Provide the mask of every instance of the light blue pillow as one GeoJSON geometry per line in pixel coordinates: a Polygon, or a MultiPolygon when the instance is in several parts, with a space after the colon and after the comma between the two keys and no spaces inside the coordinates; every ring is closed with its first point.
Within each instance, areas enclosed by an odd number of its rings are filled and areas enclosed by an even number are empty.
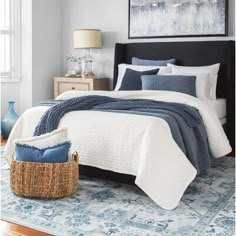
{"type": "Polygon", "coordinates": [[[16,146],[16,160],[18,161],[31,162],[52,163],[58,163],[67,162],[68,160],[68,155],[71,144],[71,142],[67,141],[60,144],[53,146],[41,149],[36,147],[25,144],[21,144],[17,143],[16,146]]]}
{"type": "Polygon", "coordinates": [[[196,97],[196,76],[192,76],[174,75],[143,75],[141,76],[142,84],[142,90],[158,90],[173,91],[187,94],[196,97]]]}
{"type": "Polygon", "coordinates": [[[132,60],[132,64],[135,65],[156,66],[167,66],[167,63],[171,64],[175,64],[176,63],[176,59],[162,60],[151,60],[143,59],[135,57],[133,57],[132,60]]]}

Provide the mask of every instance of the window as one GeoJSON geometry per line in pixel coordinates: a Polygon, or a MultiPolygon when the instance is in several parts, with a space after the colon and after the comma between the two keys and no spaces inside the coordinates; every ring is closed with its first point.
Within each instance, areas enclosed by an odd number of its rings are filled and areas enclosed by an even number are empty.
{"type": "Polygon", "coordinates": [[[21,75],[21,14],[20,16],[21,10],[21,0],[0,0],[0,72],[1,82],[16,82],[20,81],[21,75]]]}

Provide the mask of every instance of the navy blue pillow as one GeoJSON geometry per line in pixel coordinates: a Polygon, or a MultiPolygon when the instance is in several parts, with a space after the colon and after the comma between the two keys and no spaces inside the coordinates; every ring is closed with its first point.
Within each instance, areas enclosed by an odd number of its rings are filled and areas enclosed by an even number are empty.
{"type": "Polygon", "coordinates": [[[127,68],[124,75],[121,85],[120,89],[118,90],[142,90],[142,85],[141,76],[144,75],[155,75],[158,73],[159,69],[150,70],[146,71],[137,71],[127,68]]]}
{"type": "Polygon", "coordinates": [[[167,63],[171,64],[175,64],[176,63],[176,59],[162,60],[151,60],[143,59],[135,57],[133,57],[132,60],[132,64],[134,65],[138,65],[153,66],[167,66],[167,63]]]}
{"type": "Polygon", "coordinates": [[[174,75],[157,75],[145,76],[145,75],[141,77],[142,83],[142,89],[145,90],[162,90],[179,92],[187,94],[196,97],[196,76],[192,76],[174,75]]]}
{"type": "Polygon", "coordinates": [[[69,141],[68,141],[57,145],[41,149],[40,149],[36,147],[24,144],[21,144],[17,143],[16,146],[16,160],[18,161],[31,162],[52,163],[58,163],[67,162],[68,160],[68,155],[71,144],[69,141]]]}

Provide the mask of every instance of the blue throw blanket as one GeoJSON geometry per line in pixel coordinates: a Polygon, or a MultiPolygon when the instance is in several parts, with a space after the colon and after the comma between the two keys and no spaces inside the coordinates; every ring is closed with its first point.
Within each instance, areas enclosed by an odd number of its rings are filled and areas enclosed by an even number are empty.
{"type": "Polygon", "coordinates": [[[54,100],[41,103],[40,105],[52,106],[42,117],[38,125],[35,130],[34,135],[39,135],[53,131],[58,127],[60,120],[66,113],[77,110],[91,110],[107,112],[116,112],[158,117],[163,119],[168,123],[172,133],[173,138],[181,149],[186,155],[190,161],[199,172],[210,167],[211,154],[209,150],[208,142],[206,132],[201,117],[197,109],[187,105],[175,103],[164,102],[145,99],[119,99],[103,96],[83,96],[61,101],[62,100],[54,100]]]}

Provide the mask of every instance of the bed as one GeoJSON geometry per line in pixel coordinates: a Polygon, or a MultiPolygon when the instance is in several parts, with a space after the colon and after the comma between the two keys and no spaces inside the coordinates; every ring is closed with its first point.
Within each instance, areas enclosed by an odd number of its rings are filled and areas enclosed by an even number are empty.
{"type": "Polygon", "coordinates": [[[216,100],[208,101],[208,103],[217,114],[218,117],[222,125],[226,125],[227,121],[227,99],[223,98],[217,98],[216,100]]]}
{"type": "MultiPolygon", "coordinates": [[[[173,209],[177,206],[187,187],[194,179],[197,174],[197,171],[173,139],[170,128],[166,122],[162,119],[157,117],[136,115],[132,114],[108,112],[103,112],[91,110],[85,110],[81,111],[73,111],[65,115],[59,123],[59,127],[67,127],[69,139],[72,141],[72,150],[79,150],[80,156],[81,172],[91,175],[96,175],[105,176],[111,179],[118,177],[120,180],[127,179],[132,181],[135,177],[135,183],[152,199],[164,209],[173,209]]],[[[179,93],[162,91],[127,91],[113,92],[97,91],[85,92],[71,91],[60,95],[57,99],[65,100],[76,98],[84,98],[84,96],[105,96],[113,98],[126,99],[148,99],[165,102],[184,104],[196,108],[201,116],[205,127],[211,152],[214,157],[220,157],[225,155],[231,151],[230,145],[221,125],[220,120],[216,113],[210,105],[205,102],[191,96],[179,93]]],[[[166,43],[116,44],[115,56],[114,87],[116,83],[118,64],[125,62],[129,64],[132,56],[155,59],[157,51],[160,59],[166,59],[170,57],[175,57],[182,62],[180,54],[175,54],[176,46],[180,51],[182,47],[186,49],[191,46],[196,59],[191,62],[195,65],[205,65],[217,62],[221,62],[223,66],[223,78],[227,77],[226,71],[230,68],[229,60],[225,61],[227,52],[226,49],[233,43],[229,42],[200,42],[195,44],[191,43],[184,47],[185,43],[166,43]],[[205,57],[198,58],[199,49],[205,49],[206,45],[208,49],[217,46],[218,54],[220,50],[224,55],[217,56],[213,52],[210,61],[201,63],[198,61],[205,57]],[[164,48],[167,55],[162,55],[164,48]]],[[[28,110],[20,117],[12,131],[6,146],[5,155],[9,161],[14,149],[13,141],[17,138],[26,138],[32,136],[37,125],[41,118],[49,108],[46,106],[37,106],[28,110]]],[[[231,114],[227,108],[227,125],[230,120],[231,114]]],[[[218,115],[224,119],[225,115],[220,108],[218,115]]],[[[222,86],[221,93],[227,95],[225,88],[222,86]]],[[[228,95],[226,97],[227,103],[232,102],[228,95]]],[[[220,80],[219,84],[228,85],[220,80]]],[[[219,102],[225,104],[226,99],[219,102]]]]}
{"type": "Polygon", "coordinates": [[[125,63],[131,64],[132,57],[136,57],[150,59],[156,59],[160,58],[163,59],[176,58],[177,60],[176,65],[192,66],[198,66],[211,65],[217,63],[221,63],[220,72],[219,70],[217,85],[217,98],[222,98],[226,99],[226,108],[227,112],[226,116],[227,122],[224,126],[224,128],[231,145],[235,148],[235,75],[235,41],[229,40],[231,41],[221,41],[175,42],[142,43],[116,44],[115,54],[114,69],[113,88],[115,88],[117,82],[118,68],[118,64],[125,63]]]}

